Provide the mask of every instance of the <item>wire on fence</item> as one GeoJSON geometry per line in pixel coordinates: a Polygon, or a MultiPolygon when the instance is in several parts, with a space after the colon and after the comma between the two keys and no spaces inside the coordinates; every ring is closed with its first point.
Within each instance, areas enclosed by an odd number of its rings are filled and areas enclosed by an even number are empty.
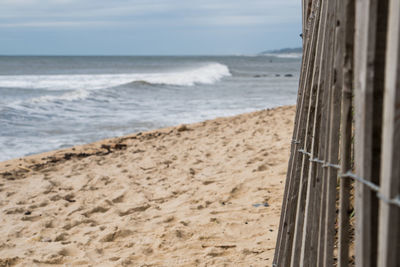
{"type": "Polygon", "coordinates": [[[310,158],[309,161],[318,163],[323,164],[326,162],[317,158],[310,158]]]}
{"type": "Polygon", "coordinates": [[[292,144],[300,144],[301,142],[297,140],[293,139],[291,141],[292,144]]]}
{"type": "MultiPolygon", "coordinates": [[[[400,195],[396,196],[395,198],[389,199],[380,193],[380,187],[377,185],[363,178],[358,176],[350,171],[345,172],[347,173],[339,173],[338,177],[343,178],[350,178],[354,180],[356,180],[369,187],[371,190],[376,192],[377,197],[383,201],[383,202],[400,207],[400,195]]],[[[312,154],[313,153],[308,152],[303,149],[298,149],[297,151],[301,153],[310,157],[309,161],[318,163],[323,164],[322,167],[331,167],[341,171],[341,167],[339,165],[330,163],[325,161],[318,158],[314,158],[312,154]]],[[[297,142],[299,141],[293,140],[297,142]]]]}

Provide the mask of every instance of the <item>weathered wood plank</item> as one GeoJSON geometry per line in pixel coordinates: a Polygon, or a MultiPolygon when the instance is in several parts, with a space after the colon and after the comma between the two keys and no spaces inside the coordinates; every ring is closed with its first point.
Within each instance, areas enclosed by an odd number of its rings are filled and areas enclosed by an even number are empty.
{"type": "MultiPolygon", "coordinates": [[[[345,45],[343,53],[344,60],[343,75],[343,79],[341,115],[341,143],[340,147],[341,161],[341,166],[342,172],[352,171],[351,156],[352,153],[351,148],[352,136],[352,123],[353,119],[352,112],[353,78],[353,60],[354,38],[354,27],[355,5],[353,0],[344,0],[344,16],[341,23],[344,28],[344,43],[345,45]]],[[[339,217],[339,233],[338,242],[339,246],[338,257],[338,263],[339,267],[347,267],[349,264],[350,221],[349,213],[351,181],[349,179],[341,179],[340,182],[339,217]]]]}
{"type": "MultiPolygon", "coordinates": [[[[318,226],[317,231],[318,237],[317,256],[317,260],[315,266],[323,266],[323,262],[325,249],[324,250],[325,242],[325,226],[326,216],[325,209],[327,197],[327,168],[321,168],[317,170],[317,174],[321,182],[321,191],[319,207],[320,207],[318,216],[316,220],[318,220],[318,226]]],[[[331,103],[330,99],[331,93],[331,86],[326,85],[324,90],[325,92],[325,100],[326,106],[323,115],[325,119],[322,126],[322,131],[324,135],[323,139],[320,140],[323,145],[323,150],[321,147],[320,159],[327,161],[329,152],[330,142],[329,144],[330,124],[329,119],[331,115],[331,103]]],[[[324,79],[327,79],[326,74],[325,72],[324,79]]],[[[327,84],[330,81],[326,80],[327,84]]]]}
{"type": "MultiPolygon", "coordinates": [[[[382,154],[381,189],[380,193],[387,199],[392,199],[400,194],[400,110],[400,78],[399,74],[400,70],[400,2],[391,0],[389,10],[388,41],[386,59],[385,90],[384,101],[383,135],[382,142],[382,154]]],[[[389,204],[381,200],[380,205],[379,234],[378,266],[396,267],[400,265],[400,208],[389,204]]]]}
{"type": "MultiPolygon", "coordinates": [[[[351,147],[352,137],[352,120],[353,122],[352,109],[353,81],[353,60],[354,38],[354,27],[355,5],[353,0],[344,0],[344,16],[341,23],[344,28],[344,43],[345,45],[343,53],[344,60],[343,73],[342,103],[341,116],[341,144],[340,148],[341,160],[341,166],[342,172],[352,171],[351,157],[352,155],[351,147]]],[[[338,257],[338,267],[347,267],[349,263],[350,221],[349,211],[350,205],[350,195],[351,183],[350,179],[341,179],[340,182],[339,217],[339,233],[338,242],[339,246],[338,257]]]]}
{"type": "MultiPolygon", "coordinates": [[[[343,28],[340,24],[341,17],[338,15],[342,14],[342,0],[337,0],[334,8],[335,10],[333,20],[336,25],[335,31],[332,34],[334,41],[332,42],[334,45],[333,49],[334,53],[333,68],[333,79],[330,101],[331,99],[331,109],[329,141],[330,145],[329,149],[328,162],[334,164],[338,164],[339,144],[340,117],[341,103],[341,98],[343,70],[343,65],[344,59],[342,56],[344,48],[342,40],[343,36],[343,28]]],[[[337,170],[337,169],[328,166],[327,173],[327,191],[325,229],[324,262],[323,266],[328,267],[333,266],[334,262],[335,225],[336,219],[337,170]]]]}
{"type": "MultiPolygon", "coordinates": [[[[326,96],[327,103],[326,120],[323,125],[325,133],[325,140],[320,140],[325,143],[324,147],[325,149],[323,158],[326,162],[329,158],[329,152],[332,145],[330,135],[332,134],[330,121],[332,114],[332,87],[334,75],[333,74],[333,60],[335,28],[334,27],[335,23],[334,19],[335,15],[335,7],[336,9],[335,1],[327,1],[328,5],[327,10],[327,17],[329,28],[327,28],[327,37],[326,41],[327,43],[326,50],[327,52],[324,58],[324,61],[327,67],[324,75],[326,96]]],[[[326,221],[327,221],[325,209],[328,198],[327,199],[328,185],[328,170],[323,167],[322,174],[322,195],[320,199],[320,210],[318,234],[317,261],[314,266],[323,266],[325,247],[326,244],[325,239],[325,233],[326,221]]]]}
{"type": "MultiPolygon", "coordinates": [[[[306,221],[304,225],[300,264],[302,266],[316,266],[318,253],[319,229],[320,207],[322,192],[322,180],[321,178],[323,173],[322,164],[316,164],[311,162],[309,175],[310,179],[308,186],[306,212],[306,221]]],[[[314,137],[316,142],[318,141],[312,149],[312,154],[316,156],[320,159],[324,159],[325,155],[326,124],[328,115],[328,98],[329,100],[326,83],[326,70],[328,67],[326,60],[326,58],[328,43],[324,42],[320,59],[322,68],[318,79],[319,92],[318,101],[318,112],[315,118],[314,137]]],[[[327,20],[327,2],[323,2],[324,7],[325,27],[324,32],[326,36],[326,27],[332,25],[327,20]]]]}
{"type": "MultiPolygon", "coordinates": [[[[309,48],[309,43],[310,37],[307,30],[307,26],[303,25],[303,45],[303,54],[302,59],[300,76],[299,83],[299,87],[298,91],[295,117],[294,122],[292,141],[291,150],[290,156],[288,164],[287,179],[286,177],[285,187],[282,205],[280,221],[278,234],[274,258],[277,258],[277,256],[281,247],[281,242],[283,233],[282,228],[283,224],[282,223],[286,213],[287,200],[288,196],[289,188],[293,182],[291,178],[291,171],[294,154],[293,151],[295,151],[297,144],[293,141],[296,139],[299,125],[298,124],[299,117],[302,112],[302,101],[304,92],[303,81],[305,77],[305,73],[306,65],[309,61],[308,59],[311,52],[309,48]]],[[[305,22],[302,23],[306,24],[305,22]]]]}
{"type": "MultiPolygon", "coordinates": [[[[356,27],[355,50],[355,109],[356,113],[355,142],[355,166],[357,175],[369,181],[379,184],[380,168],[380,149],[382,114],[382,100],[385,53],[386,39],[387,0],[372,0],[364,1],[358,0],[356,3],[356,27]]],[[[355,205],[356,207],[356,229],[355,233],[356,243],[356,266],[365,267],[376,266],[377,262],[377,235],[378,201],[374,193],[366,186],[357,182],[356,187],[355,205]]]]}
{"type": "MultiPolygon", "coordinates": [[[[280,229],[278,236],[277,246],[278,250],[275,251],[274,264],[278,264],[280,266],[287,266],[284,264],[290,264],[290,254],[292,246],[294,221],[296,213],[296,206],[298,187],[299,182],[298,178],[299,168],[299,157],[301,161],[302,155],[296,152],[300,144],[295,143],[292,147],[292,159],[288,168],[287,181],[287,195],[282,211],[280,229]]],[[[296,120],[298,122],[294,131],[295,135],[293,139],[301,142],[302,144],[304,137],[304,123],[306,118],[305,113],[307,111],[309,102],[308,102],[310,91],[308,84],[312,73],[315,54],[313,53],[316,43],[315,32],[318,21],[315,17],[319,16],[320,0],[314,0],[312,3],[312,8],[305,37],[307,38],[306,44],[305,57],[306,61],[302,67],[302,74],[303,78],[300,83],[300,87],[302,92],[300,106],[298,101],[298,108],[300,111],[296,120]]]]}
{"type": "MultiPolygon", "coordinates": [[[[303,33],[303,38],[304,42],[303,53],[298,95],[297,101],[293,135],[293,141],[300,140],[301,136],[299,131],[301,126],[300,120],[304,115],[305,109],[304,100],[309,90],[304,85],[307,74],[307,70],[310,66],[312,53],[312,27],[314,23],[313,17],[309,17],[307,24],[303,33]]],[[[287,217],[290,206],[288,206],[289,193],[292,193],[296,185],[296,181],[293,177],[293,167],[298,155],[297,151],[299,144],[295,142],[292,142],[291,149],[291,153],[289,161],[283,201],[282,205],[280,223],[274,257],[274,264],[280,260],[278,259],[284,257],[283,250],[285,246],[286,238],[286,229],[284,229],[286,217],[287,217]]],[[[317,8],[315,2],[312,7],[313,9],[317,8]]]]}
{"type": "MultiPolygon", "coordinates": [[[[290,172],[288,176],[291,180],[288,191],[285,212],[281,231],[283,233],[280,241],[278,254],[274,261],[279,263],[279,266],[288,266],[290,263],[290,258],[292,247],[297,200],[301,167],[301,159],[304,156],[297,152],[293,154],[292,166],[289,167],[290,172]]],[[[314,66],[313,66],[315,55],[314,51],[316,44],[316,33],[319,20],[318,19],[320,11],[320,0],[313,1],[312,11],[310,14],[310,21],[311,26],[309,31],[310,43],[308,48],[309,55],[305,70],[305,74],[303,82],[301,85],[304,89],[304,93],[302,97],[301,106],[302,111],[298,119],[298,128],[295,140],[299,140],[302,144],[304,141],[305,129],[306,113],[309,104],[310,84],[310,79],[311,81],[314,66]]],[[[293,151],[297,151],[298,147],[297,143],[293,151]]]]}
{"type": "MultiPolygon", "coordinates": [[[[322,55],[324,43],[326,22],[326,3],[322,2],[320,19],[317,37],[316,55],[314,64],[315,66],[311,85],[312,93],[310,96],[310,102],[315,104],[309,106],[309,114],[307,122],[307,138],[304,147],[306,151],[311,151],[311,153],[315,153],[318,146],[318,135],[316,138],[316,134],[319,128],[320,110],[320,105],[321,93],[320,95],[321,87],[321,75],[324,71],[322,67],[324,64],[322,55]]],[[[305,218],[306,207],[312,205],[308,196],[306,204],[306,197],[310,194],[308,181],[309,179],[309,171],[316,167],[312,164],[310,164],[309,157],[303,157],[301,176],[300,189],[297,210],[294,244],[291,266],[298,266],[305,249],[303,235],[304,237],[304,229],[308,228],[304,224],[306,217],[305,218]]],[[[310,219],[309,222],[311,224],[310,219]]]]}
{"type": "MultiPolygon", "coordinates": [[[[311,151],[314,146],[315,141],[314,134],[314,123],[316,114],[318,109],[317,104],[317,99],[319,95],[319,84],[318,84],[321,71],[321,53],[323,44],[324,44],[326,20],[324,16],[323,9],[324,4],[322,1],[321,14],[318,19],[319,19],[317,33],[317,44],[315,50],[315,58],[313,71],[310,86],[311,90],[309,102],[308,112],[307,116],[303,149],[306,151],[311,151]]],[[[305,217],[305,213],[306,199],[308,186],[310,161],[308,156],[302,157],[301,167],[298,197],[296,211],[295,231],[294,233],[293,246],[291,260],[291,266],[297,266],[300,260],[302,246],[303,228],[305,217]]]]}

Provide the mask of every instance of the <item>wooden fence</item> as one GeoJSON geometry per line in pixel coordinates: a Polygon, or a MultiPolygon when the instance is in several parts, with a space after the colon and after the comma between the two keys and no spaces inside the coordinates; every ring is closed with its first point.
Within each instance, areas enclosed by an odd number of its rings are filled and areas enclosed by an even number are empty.
{"type": "Polygon", "coordinates": [[[274,261],[274,266],[357,266],[361,267],[380,266],[400,267],[400,0],[303,0],[303,56],[293,137],[274,261]]]}

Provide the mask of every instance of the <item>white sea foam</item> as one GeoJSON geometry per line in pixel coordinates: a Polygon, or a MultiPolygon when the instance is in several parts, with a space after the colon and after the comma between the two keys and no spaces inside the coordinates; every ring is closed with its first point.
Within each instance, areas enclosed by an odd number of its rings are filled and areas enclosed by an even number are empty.
{"type": "Polygon", "coordinates": [[[18,75],[0,76],[0,87],[19,88],[27,88],[32,89],[37,88],[51,90],[75,90],[79,89],[88,90],[107,88],[134,82],[140,81],[152,84],[160,84],[184,86],[192,86],[196,84],[212,84],[227,76],[231,75],[227,66],[219,63],[211,63],[196,68],[173,72],[157,73],[144,73],[122,74],[84,74],[62,75],[18,75]]]}
{"type": "Polygon", "coordinates": [[[90,91],[86,90],[77,90],[69,92],[68,92],[58,96],[50,95],[46,95],[30,99],[30,102],[33,103],[49,102],[58,101],[70,101],[81,100],[85,99],[90,95],[90,91]]]}

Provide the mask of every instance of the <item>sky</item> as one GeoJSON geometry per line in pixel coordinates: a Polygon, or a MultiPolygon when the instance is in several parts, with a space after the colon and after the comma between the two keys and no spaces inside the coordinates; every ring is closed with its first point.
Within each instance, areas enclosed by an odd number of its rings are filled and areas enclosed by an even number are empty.
{"type": "Polygon", "coordinates": [[[301,0],[295,0],[100,0],[0,0],[0,55],[183,55],[254,54],[267,50],[301,46],[301,0]]]}

